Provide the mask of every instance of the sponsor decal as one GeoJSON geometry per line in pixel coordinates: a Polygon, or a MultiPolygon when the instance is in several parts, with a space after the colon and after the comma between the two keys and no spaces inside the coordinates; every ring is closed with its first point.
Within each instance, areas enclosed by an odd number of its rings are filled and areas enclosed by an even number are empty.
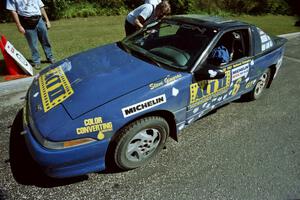
{"type": "Polygon", "coordinates": [[[210,76],[210,78],[214,78],[217,74],[217,71],[213,70],[208,70],[208,72],[210,76]]]}
{"type": "Polygon", "coordinates": [[[97,132],[98,132],[98,139],[101,140],[105,138],[105,137],[104,133],[106,132],[113,131],[113,126],[112,122],[103,122],[103,121],[102,117],[97,117],[93,118],[85,119],[83,121],[83,126],[76,129],[76,133],[79,135],[92,133],[97,132]]]}
{"type": "Polygon", "coordinates": [[[44,112],[47,112],[54,107],[58,105],[64,101],[74,93],[72,88],[64,72],[61,67],[60,65],[59,67],[55,68],[40,76],[39,79],[40,91],[44,112]]]}
{"type": "Polygon", "coordinates": [[[228,66],[226,70],[231,70],[235,68],[239,67],[245,64],[251,64],[252,62],[252,60],[254,65],[254,61],[251,59],[247,59],[249,60],[246,60],[242,62],[234,64],[235,65],[228,66]]]}
{"type": "Polygon", "coordinates": [[[209,81],[206,80],[191,84],[190,87],[190,109],[194,108],[216,97],[221,94],[225,93],[229,88],[231,81],[231,73],[229,70],[225,72],[225,76],[223,79],[207,80],[209,81]]]}
{"type": "Polygon", "coordinates": [[[124,118],[129,117],[136,114],[152,108],[165,103],[167,102],[165,94],[162,95],[158,96],[133,105],[123,108],[122,111],[124,118]]]}
{"type": "Polygon", "coordinates": [[[233,88],[231,95],[234,96],[237,94],[240,88],[240,84],[242,80],[242,78],[241,78],[237,80],[234,85],[233,88]]]}
{"type": "Polygon", "coordinates": [[[35,99],[39,94],[39,92],[36,92],[33,96],[35,99]]]}
{"type": "Polygon", "coordinates": [[[173,87],[172,90],[172,95],[176,97],[179,93],[179,90],[177,88],[173,87]]]}
{"type": "Polygon", "coordinates": [[[182,130],[185,126],[184,124],[180,126],[179,125],[178,130],[182,130]]]}
{"type": "Polygon", "coordinates": [[[235,95],[239,91],[240,87],[241,80],[243,77],[247,78],[250,68],[251,63],[255,64],[252,59],[248,59],[248,60],[228,66],[225,70],[225,77],[221,79],[208,80],[204,80],[190,85],[190,102],[189,109],[192,109],[202,104],[210,101],[215,102],[218,96],[223,94],[227,92],[232,86],[234,88],[227,94],[231,95],[235,95]]]}
{"type": "Polygon", "coordinates": [[[277,75],[280,68],[282,64],[283,58],[283,54],[279,59],[276,65],[276,71],[274,77],[274,79],[277,75]]]}
{"type": "Polygon", "coordinates": [[[240,79],[241,77],[245,77],[245,79],[248,75],[249,71],[249,64],[245,64],[243,65],[242,65],[233,69],[232,70],[232,81],[234,81],[240,79]]]}
{"type": "Polygon", "coordinates": [[[153,83],[149,84],[150,91],[151,90],[156,89],[167,84],[169,84],[177,80],[183,76],[181,74],[177,74],[177,75],[170,77],[169,76],[158,82],[153,83]]]}
{"type": "Polygon", "coordinates": [[[253,86],[256,82],[256,80],[253,80],[249,82],[246,84],[246,89],[248,89],[253,86]]]}

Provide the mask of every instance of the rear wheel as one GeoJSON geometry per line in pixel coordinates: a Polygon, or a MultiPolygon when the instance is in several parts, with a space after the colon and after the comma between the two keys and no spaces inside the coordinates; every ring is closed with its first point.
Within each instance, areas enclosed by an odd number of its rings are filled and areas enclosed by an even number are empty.
{"type": "Polygon", "coordinates": [[[168,124],[164,118],[156,116],[151,117],[146,117],[136,121],[130,124],[121,130],[119,134],[116,139],[116,145],[114,151],[114,161],[116,165],[120,168],[125,170],[132,169],[139,167],[143,165],[152,159],[155,155],[159,153],[163,147],[169,134],[169,128],[168,124]]]}
{"type": "Polygon", "coordinates": [[[253,90],[245,95],[246,99],[251,100],[255,100],[259,98],[262,94],[264,90],[267,86],[270,79],[270,77],[271,73],[269,67],[262,75],[257,82],[253,90]]]}

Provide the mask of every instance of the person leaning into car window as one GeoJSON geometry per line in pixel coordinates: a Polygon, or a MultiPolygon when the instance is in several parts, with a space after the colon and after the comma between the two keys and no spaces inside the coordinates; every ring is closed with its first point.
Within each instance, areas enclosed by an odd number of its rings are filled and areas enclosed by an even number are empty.
{"type": "Polygon", "coordinates": [[[55,62],[52,52],[51,47],[48,36],[47,28],[50,29],[51,25],[45,10],[43,2],[40,0],[7,0],[6,9],[11,11],[13,19],[15,22],[18,29],[20,33],[25,35],[32,54],[32,59],[34,64],[34,68],[40,69],[40,62],[41,64],[40,56],[38,50],[38,45],[37,41],[39,40],[42,46],[48,62],[53,63],[55,62]],[[41,15],[45,18],[46,24],[44,22],[41,15]]]}
{"type": "Polygon", "coordinates": [[[171,7],[168,1],[163,1],[160,3],[155,7],[155,5],[147,3],[144,4],[135,9],[128,14],[125,21],[125,28],[126,36],[128,36],[140,29],[147,24],[148,24],[153,21],[158,20],[171,13],[171,7]]]}

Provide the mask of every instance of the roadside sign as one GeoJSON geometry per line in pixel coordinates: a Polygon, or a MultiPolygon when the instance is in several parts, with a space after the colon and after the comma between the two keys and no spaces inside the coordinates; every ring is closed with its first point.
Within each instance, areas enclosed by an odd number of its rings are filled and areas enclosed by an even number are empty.
{"type": "Polygon", "coordinates": [[[6,52],[13,58],[22,69],[22,70],[28,74],[33,75],[33,69],[31,65],[21,53],[17,50],[14,47],[9,41],[7,41],[5,47],[6,52]]]}

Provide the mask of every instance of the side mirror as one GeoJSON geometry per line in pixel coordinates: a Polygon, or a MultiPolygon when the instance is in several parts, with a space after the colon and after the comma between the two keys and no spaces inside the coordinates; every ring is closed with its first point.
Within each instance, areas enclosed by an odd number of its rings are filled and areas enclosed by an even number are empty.
{"type": "Polygon", "coordinates": [[[220,69],[216,67],[208,67],[206,68],[197,70],[194,74],[194,76],[197,81],[204,80],[208,80],[221,79],[225,77],[225,72],[224,72],[220,69]]]}

